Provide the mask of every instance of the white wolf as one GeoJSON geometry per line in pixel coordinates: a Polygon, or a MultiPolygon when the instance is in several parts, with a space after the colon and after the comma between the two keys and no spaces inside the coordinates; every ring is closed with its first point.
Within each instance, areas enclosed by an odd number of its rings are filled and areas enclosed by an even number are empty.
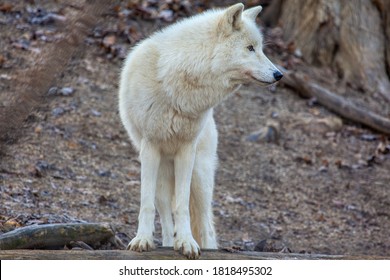
{"type": "Polygon", "coordinates": [[[212,202],[214,183],[214,177],[217,161],[217,132],[213,116],[213,108],[230,94],[238,90],[241,84],[252,82],[262,85],[268,85],[282,78],[282,74],[262,52],[263,40],[255,21],[262,8],[259,6],[244,10],[244,5],[240,3],[226,9],[212,10],[177,23],[153,35],[136,46],[128,55],[121,74],[119,94],[119,109],[121,119],[135,147],[140,151],[141,171],[141,200],[138,230],[135,238],[129,243],[128,250],[145,251],[155,248],[153,239],[155,211],[156,207],[161,218],[163,246],[171,246],[180,251],[189,258],[199,258],[200,248],[217,249],[217,244],[213,221],[212,202]]]}

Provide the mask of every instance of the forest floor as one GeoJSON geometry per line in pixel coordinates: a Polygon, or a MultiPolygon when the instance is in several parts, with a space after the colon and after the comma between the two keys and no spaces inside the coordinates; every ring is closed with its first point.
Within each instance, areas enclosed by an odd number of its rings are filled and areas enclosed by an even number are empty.
{"type": "MultiPolygon", "coordinates": [[[[271,88],[243,87],[215,109],[215,117],[219,133],[219,162],[213,203],[216,228],[221,248],[236,246],[246,250],[261,250],[310,253],[390,256],[390,153],[389,138],[339,118],[314,102],[302,99],[289,89],[277,85],[271,88]],[[279,132],[265,141],[253,141],[253,133],[265,127],[269,122],[276,123],[279,132]]],[[[38,111],[31,113],[23,128],[23,133],[17,142],[7,145],[0,162],[0,233],[18,226],[46,223],[81,221],[111,223],[122,240],[127,243],[135,234],[139,207],[140,165],[137,156],[119,119],[117,105],[118,77],[126,50],[132,45],[128,42],[146,36],[160,26],[153,21],[123,21],[127,11],[118,8],[113,12],[109,12],[80,47],[85,50],[83,55],[74,57],[38,111]],[[119,35],[118,27],[125,23],[134,26],[129,37],[119,35]]],[[[60,33],[55,22],[67,17],[74,7],[48,1],[34,1],[40,3],[28,7],[16,6],[0,9],[0,106],[7,106],[7,101],[24,70],[33,68],[37,58],[43,56],[48,45],[53,44],[60,33]],[[50,12],[55,15],[51,21],[39,21],[50,12]]],[[[270,43],[266,50],[272,61],[285,66],[284,56],[273,49],[270,43]]],[[[157,219],[156,243],[161,241],[159,223],[157,219]]],[[[374,105],[374,109],[388,116],[390,112],[384,112],[374,105]]]]}

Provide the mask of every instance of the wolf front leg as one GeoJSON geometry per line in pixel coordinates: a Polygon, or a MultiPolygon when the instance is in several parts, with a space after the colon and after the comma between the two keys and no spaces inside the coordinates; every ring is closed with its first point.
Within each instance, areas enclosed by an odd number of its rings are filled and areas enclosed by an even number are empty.
{"type": "Polygon", "coordinates": [[[142,140],[141,143],[140,155],[141,165],[141,196],[140,211],[138,221],[139,223],[136,237],[132,239],[127,248],[134,251],[148,251],[155,248],[153,239],[155,212],[155,202],[157,179],[161,156],[159,150],[151,143],[146,140],[142,140]]]}
{"type": "Polygon", "coordinates": [[[174,162],[175,184],[175,203],[174,216],[175,224],[174,245],[174,249],[179,251],[190,259],[195,259],[200,257],[200,250],[199,246],[193,237],[191,230],[190,215],[189,207],[191,179],[193,170],[196,150],[196,143],[189,143],[191,144],[184,145],[178,152],[175,157],[174,162]]]}

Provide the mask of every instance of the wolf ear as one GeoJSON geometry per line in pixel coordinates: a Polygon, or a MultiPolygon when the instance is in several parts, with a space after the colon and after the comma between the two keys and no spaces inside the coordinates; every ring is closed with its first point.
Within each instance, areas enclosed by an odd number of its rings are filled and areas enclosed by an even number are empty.
{"type": "Polygon", "coordinates": [[[252,8],[251,8],[244,11],[243,14],[244,16],[249,18],[253,20],[254,22],[256,19],[256,18],[258,15],[262,10],[262,6],[257,6],[252,8]]]}
{"type": "Polygon", "coordinates": [[[243,3],[238,3],[226,9],[226,11],[224,12],[222,21],[220,22],[220,26],[223,32],[229,33],[233,31],[238,30],[241,28],[242,20],[242,14],[244,7],[243,3]]]}

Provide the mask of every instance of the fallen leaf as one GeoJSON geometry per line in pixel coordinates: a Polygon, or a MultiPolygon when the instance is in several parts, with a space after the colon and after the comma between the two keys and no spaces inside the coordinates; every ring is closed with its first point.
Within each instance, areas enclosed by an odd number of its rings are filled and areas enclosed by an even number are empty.
{"type": "Polygon", "coordinates": [[[78,143],[72,140],[71,140],[67,142],[67,145],[69,149],[74,150],[79,148],[80,146],[78,143]]]}
{"type": "Polygon", "coordinates": [[[322,214],[320,214],[314,219],[318,222],[325,222],[326,220],[325,216],[323,215],[325,214],[320,213],[322,214]]]}
{"type": "Polygon", "coordinates": [[[42,124],[41,126],[40,124],[36,126],[34,130],[34,131],[36,134],[40,134],[41,133],[43,129],[42,124]]]}
{"type": "Polygon", "coordinates": [[[389,154],[390,152],[390,144],[385,142],[380,142],[377,147],[376,150],[376,154],[389,154]]]}
{"type": "Polygon", "coordinates": [[[11,12],[13,8],[13,5],[9,3],[4,3],[0,4],[0,11],[6,13],[11,12]]]}
{"type": "Polygon", "coordinates": [[[0,55],[0,66],[2,66],[5,62],[6,60],[4,56],[2,55],[0,55]]]}
{"type": "Polygon", "coordinates": [[[5,232],[10,231],[16,228],[18,228],[22,226],[20,223],[20,222],[13,218],[12,218],[8,220],[4,223],[3,224],[3,229],[5,232]]]}
{"type": "Polygon", "coordinates": [[[311,156],[305,155],[303,156],[299,156],[295,158],[296,161],[301,162],[302,162],[309,165],[313,164],[313,162],[311,158],[309,157],[311,156]]]}
{"type": "Polygon", "coordinates": [[[116,42],[116,36],[114,35],[108,35],[104,37],[103,41],[103,45],[105,48],[109,48],[113,46],[116,42]]]}

